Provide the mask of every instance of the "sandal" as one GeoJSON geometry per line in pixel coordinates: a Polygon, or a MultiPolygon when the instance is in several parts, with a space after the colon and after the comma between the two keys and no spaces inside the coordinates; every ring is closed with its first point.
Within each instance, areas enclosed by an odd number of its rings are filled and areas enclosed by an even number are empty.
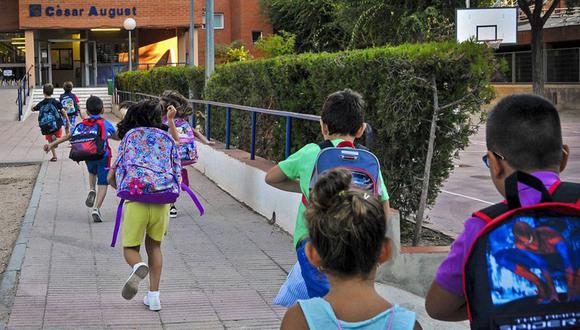
{"type": "Polygon", "coordinates": [[[50,162],[56,162],[57,160],[57,158],[56,157],[52,157],[50,160],[50,162]]]}

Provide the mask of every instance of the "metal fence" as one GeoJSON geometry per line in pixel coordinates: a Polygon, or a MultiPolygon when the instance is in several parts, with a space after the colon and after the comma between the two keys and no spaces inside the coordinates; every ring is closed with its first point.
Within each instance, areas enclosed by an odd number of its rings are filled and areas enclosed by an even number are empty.
{"type": "MultiPolygon", "coordinates": [[[[544,52],[544,66],[546,82],[551,83],[580,83],[580,48],[562,48],[558,49],[546,49],[544,52]]],[[[521,51],[519,52],[508,52],[496,53],[496,57],[505,61],[508,69],[505,73],[498,72],[492,81],[499,83],[532,83],[532,55],[531,51],[521,51]]]]}
{"type": "MultiPolygon", "coordinates": [[[[225,121],[225,148],[230,150],[231,134],[231,114],[232,110],[246,112],[251,114],[251,131],[250,154],[250,159],[255,160],[255,153],[257,117],[257,113],[273,116],[282,117],[286,117],[285,146],[285,157],[288,158],[291,153],[292,129],[293,120],[319,121],[320,117],[316,115],[304,114],[239,105],[219,102],[191,99],[189,100],[194,108],[194,114],[196,107],[203,106],[205,110],[205,134],[208,140],[211,140],[211,115],[213,110],[220,111],[225,111],[226,120],[225,121]]],[[[124,101],[137,101],[145,99],[155,99],[160,98],[157,96],[141,93],[116,90],[114,96],[114,102],[118,104],[124,101]]],[[[195,116],[192,116],[192,126],[196,127],[195,116]]]]}
{"type": "Polygon", "coordinates": [[[18,110],[18,121],[22,120],[24,109],[25,104],[26,106],[27,99],[30,95],[30,85],[29,81],[30,73],[30,68],[28,71],[20,81],[18,85],[17,93],[18,93],[16,102],[18,110]]]}

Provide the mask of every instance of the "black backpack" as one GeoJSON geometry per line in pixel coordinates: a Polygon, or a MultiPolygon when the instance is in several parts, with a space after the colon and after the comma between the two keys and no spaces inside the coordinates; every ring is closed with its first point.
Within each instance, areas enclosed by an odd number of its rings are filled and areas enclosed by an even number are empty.
{"type": "Polygon", "coordinates": [[[463,280],[468,313],[472,329],[497,329],[506,330],[529,329],[580,329],[580,184],[557,182],[548,191],[538,178],[523,172],[516,172],[505,180],[506,202],[494,205],[473,214],[487,223],[472,245],[466,257],[463,280]],[[517,183],[521,183],[540,192],[542,197],[540,202],[533,205],[521,206],[517,183]]]}
{"type": "Polygon", "coordinates": [[[53,104],[53,100],[48,100],[50,101],[46,102],[40,107],[39,112],[38,120],[39,126],[43,135],[48,135],[57,131],[63,126],[61,116],[57,107],[53,104]]]}

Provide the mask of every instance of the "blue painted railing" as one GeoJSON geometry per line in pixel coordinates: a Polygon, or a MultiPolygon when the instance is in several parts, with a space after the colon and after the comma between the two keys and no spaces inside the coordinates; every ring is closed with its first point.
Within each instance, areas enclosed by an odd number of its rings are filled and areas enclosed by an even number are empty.
{"type": "MultiPolygon", "coordinates": [[[[225,148],[230,150],[231,134],[231,113],[232,109],[245,112],[251,113],[251,132],[250,159],[255,160],[255,152],[257,117],[257,113],[273,116],[282,117],[286,117],[285,148],[285,158],[288,158],[291,153],[292,131],[292,124],[294,119],[313,121],[319,121],[320,117],[316,115],[298,113],[239,105],[212,101],[190,99],[190,101],[195,109],[195,105],[201,105],[205,106],[205,133],[208,140],[211,140],[211,114],[213,108],[221,109],[225,109],[226,113],[225,130],[225,148]]],[[[138,101],[144,99],[153,99],[160,97],[142,93],[133,93],[125,91],[116,90],[115,102],[118,104],[124,101],[138,101]]],[[[191,123],[195,128],[195,122],[191,123]]],[[[195,115],[191,118],[195,120],[195,115]]]]}

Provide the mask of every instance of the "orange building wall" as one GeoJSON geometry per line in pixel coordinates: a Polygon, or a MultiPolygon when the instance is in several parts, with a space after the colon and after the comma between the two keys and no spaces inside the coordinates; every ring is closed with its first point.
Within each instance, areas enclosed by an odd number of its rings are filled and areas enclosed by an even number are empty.
{"type": "Polygon", "coordinates": [[[18,0],[0,0],[0,32],[13,32],[18,29],[18,0]]]}

